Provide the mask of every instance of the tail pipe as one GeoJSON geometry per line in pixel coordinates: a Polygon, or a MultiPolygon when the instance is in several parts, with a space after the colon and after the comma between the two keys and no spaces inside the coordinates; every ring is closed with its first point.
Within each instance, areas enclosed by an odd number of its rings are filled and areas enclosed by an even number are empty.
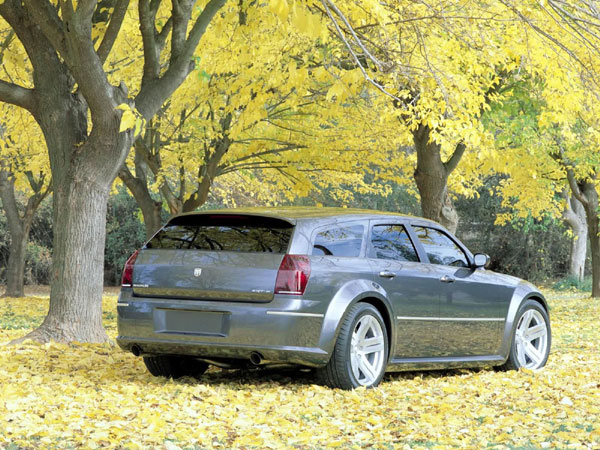
{"type": "Polygon", "coordinates": [[[140,346],[136,344],[134,344],[131,348],[131,353],[132,351],[133,355],[137,357],[141,355],[142,354],[142,350],[140,346]]]}
{"type": "Polygon", "coordinates": [[[250,361],[253,365],[257,366],[261,364],[263,361],[263,356],[258,352],[252,352],[250,355],[250,361]]]}

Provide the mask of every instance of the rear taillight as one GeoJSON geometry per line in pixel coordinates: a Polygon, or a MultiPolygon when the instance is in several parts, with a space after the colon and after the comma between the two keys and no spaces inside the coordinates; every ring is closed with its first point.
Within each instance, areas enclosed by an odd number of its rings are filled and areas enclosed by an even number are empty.
{"type": "Polygon", "coordinates": [[[121,284],[124,286],[131,287],[132,283],[133,269],[135,261],[139,253],[139,250],[136,250],[129,258],[126,262],[123,271],[121,284]]]}
{"type": "Polygon", "coordinates": [[[277,275],[275,287],[275,294],[289,294],[300,295],[304,294],[305,289],[309,279],[311,270],[310,261],[307,256],[285,254],[281,263],[277,275]]]}

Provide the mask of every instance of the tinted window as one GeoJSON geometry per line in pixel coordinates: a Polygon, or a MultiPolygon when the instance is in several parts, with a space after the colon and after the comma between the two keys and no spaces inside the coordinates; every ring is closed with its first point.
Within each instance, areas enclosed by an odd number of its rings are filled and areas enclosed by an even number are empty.
{"type": "Polygon", "coordinates": [[[431,263],[445,265],[461,267],[469,267],[467,258],[464,252],[458,247],[456,243],[445,234],[433,228],[413,226],[413,228],[425,249],[431,263]]]}
{"type": "Polygon", "coordinates": [[[174,218],[147,243],[147,248],[174,249],[189,249],[213,251],[257,252],[286,253],[293,229],[293,225],[278,219],[249,216],[190,215],[174,218]]]}
{"type": "Polygon", "coordinates": [[[328,255],[350,257],[356,257],[360,255],[362,245],[364,230],[364,225],[351,225],[347,226],[336,226],[320,232],[316,235],[312,255],[328,255]]]}
{"type": "Polygon", "coordinates": [[[414,247],[403,225],[377,225],[373,227],[371,242],[371,247],[369,253],[370,258],[406,261],[418,261],[418,257],[414,247]]]}

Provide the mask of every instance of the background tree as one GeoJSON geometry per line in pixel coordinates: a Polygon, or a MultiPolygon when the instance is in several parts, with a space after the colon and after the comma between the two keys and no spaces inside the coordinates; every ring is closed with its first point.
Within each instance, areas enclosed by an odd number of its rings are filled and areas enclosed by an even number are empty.
{"type": "Polygon", "coordinates": [[[284,199],[307,195],[311,191],[343,184],[347,205],[350,199],[349,192],[387,189],[375,182],[390,174],[389,150],[399,146],[397,136],[387,131],[392,119],[382,116],[358,69],[344,67],[332,53],[331,44],[319,30],[326,29],[322,18],[303,7],[282,12],[277,8],[268,11],[245,9],[242,24],[240,16],[224,15],[215,19],[213,25],[220,30],[219,35],[206,36],[204,47],[197,53],[198,62],[196,76],[190,77],[160,114],[147,124],[142,138],[136,141],[134,154],[120,172],[120,178],[137,200],[143,213],[148,236],[160,226],[163,204],[173,214],[191,211],[205,204],[214,185],[219,180],[221,192],[239,185],[256,200],[263,197],[270,205],[284,199]],[[364,184],[363,173],[379,174],[369,185],[364,184]],[[272,37],[257,48],[255,43],[265,34],[272,37]],[[217,43],[223,38],[230,44],[224,49],[217,43]]]}
{"type": "Polygon", "coordinates": [[[110,188],[134,140],[134,126],[153,117],[191,71],[194,53],[211,20],[226,0],[212,0],[197,7],[193,0],[173,1],[169,7],[159,0],[140,0],[136,13],[127,0],[118,0],[106,7],[93,0],[51,2],[46,0],[5,0],[0,6],[1,30],[11,29],[18,39],[10,43],[7,51],[22,56],[19,65],[28,75],[26,84],[10,77],[0,80],[0,100],[28,110],[38,123],[45,137],[53,180],[54,218],[53,272],[49,312],[43,324],[28,336],[37,340],[82,341],[102,341],[107,338],[101,322],[102,266],[104,248],[106,206],[110,188]],[[137,79],[126,71],[120,73],[117,67],[118,53],[134,53],[128,41],[141,43],[143,54],[139,55],[143,64],[136,64],[137,79]],[[122,39],[113,53],[118,38],[122,39]]]}
{"type": "Polygon", "coordinates": [[[515,38],[521,31],[517,21],[496,20],[503,6],[496,3],[468,2],[439,2],[434,4],[401,2],[394,2],[384,5],[369,0],[348,4],[323,0],[322,6],[344,44],[367,79],[388,97],[389,106],[399,120],[397,127],[398,133],[408,133],[409,139],[405,144],[414,146],[414,181],[419,191],[423,215],[441,223],[452,231],[456,230],[459,220],[452,203],[452,192],[471,196],[481,183],[479,162],[493,149],[492,140],[483,127],[481,120],[482,113],[500,97],[497,91],[507,76],[519,67],[519,52],[527,53],[527,47],[515,38]]]}
{"type": "MultiPolygon", "coordinates": [[[[30,232],[34,217],[43,200],[49,195],[51,188],[50,172],[44,141],[39,128],[29,113],[11,106],[5,106],[0,114],[0,165],[0,196],[2,207],[7,219],[7,227],[10,237],[10,248],[6,272],[6,288],[3,295],[9,297],[22,297],[24,293],[24,273],[30,232]]],[[[0,61],[2,61],[4,54],[0,54],[0,61]]]]}

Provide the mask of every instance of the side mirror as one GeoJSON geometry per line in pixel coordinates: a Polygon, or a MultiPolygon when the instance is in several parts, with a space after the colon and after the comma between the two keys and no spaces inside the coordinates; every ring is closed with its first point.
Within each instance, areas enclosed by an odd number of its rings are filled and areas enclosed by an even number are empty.
{"type": "Polygon", "coordinates": [[[473,264],[475,268],[480,268],[485,267],[489,264],[490,260],[490,257],[486,254],[482,253],[478,253],[474,255],[473,260],[473,264]]]}

